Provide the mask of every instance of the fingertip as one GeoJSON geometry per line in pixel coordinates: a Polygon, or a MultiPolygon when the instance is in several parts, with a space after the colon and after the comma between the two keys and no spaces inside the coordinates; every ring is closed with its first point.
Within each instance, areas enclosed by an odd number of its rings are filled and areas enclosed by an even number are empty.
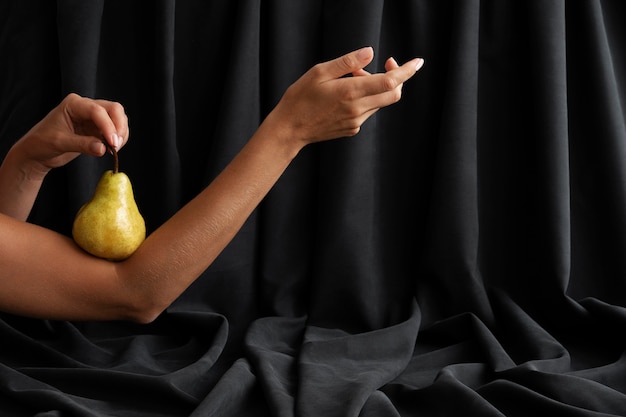
{"type": "Polygon", "coordinates": [[[415,71],[419,71],[423,66],[425,62],[426,61],[422,58],[416,58],[414,63],[415,67],[415,71]]]}
{"type": "Polygon", "coordinates": [[[106,152],[106,148],[105,144],[100,141],[96,140],[92,141],[89,146],[89,151],[92,155],[97,156],[102,156],[106,152]]]}
{"type": "Polygon", "coordinates": [[[124,142],[123,138],[119,135],[115,133],[111,133],[107,139],[107,141],[109,145],[110,146],[117,151],[121,148],[124,142]]]}
{"type": "Polygon", "coordinates": [[[119,135],[116,134],[115,137],[115,149],[118,150],[122,147],[124,143],[124,139],[119,135]]]}
{"type": "Polygon", "coordinates": [[[392,57],[389,57],[385,63],[385,69],[388,71],[399,67],[399,65],[396,60],[392,57]]]}
{"type": "Polygon", "coordinates": [[[373,48],[370,46],[366,47],[364,47],[358,50],[356,54],[358,59],[361,61],[367,61],[372,59],[374,54],[373,48]]]}

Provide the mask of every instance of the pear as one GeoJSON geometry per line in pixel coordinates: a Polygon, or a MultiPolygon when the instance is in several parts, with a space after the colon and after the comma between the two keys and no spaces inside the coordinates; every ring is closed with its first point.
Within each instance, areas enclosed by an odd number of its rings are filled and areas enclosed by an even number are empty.
{"type": "Polygon", "coordinates": [[[115,169],[104,172],[97,185],[93,197],[77,211],[73,225],[72,234],[75,242],[87,252],[98,257],[110,260],[118,261],[128,258],[141,244],[145,240],[146,231],[145,222],[135,201],[132,187],[129,177],[124,173],[118,171],[118,162],[116,150],[110,150],[115,159],[115,169]]]}

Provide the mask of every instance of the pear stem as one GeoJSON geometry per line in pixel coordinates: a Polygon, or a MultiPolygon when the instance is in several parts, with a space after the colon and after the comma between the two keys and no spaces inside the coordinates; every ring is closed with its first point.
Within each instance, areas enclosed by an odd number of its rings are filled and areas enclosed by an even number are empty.
{"type": "Polygon", "coordinates": [[[114,160],[114,164],[113,173],[118,173],[119,169],[119,160],[117,152],[114,148],[107,144],[105,144],[108,149],[108,150],[113,156],[114,160]]]}

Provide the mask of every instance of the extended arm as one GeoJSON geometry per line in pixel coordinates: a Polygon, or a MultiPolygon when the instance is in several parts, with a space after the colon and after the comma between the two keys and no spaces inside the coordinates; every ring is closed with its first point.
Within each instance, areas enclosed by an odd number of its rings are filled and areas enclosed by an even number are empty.
{"type": "Polygon", "coordinates": [[[399,68],[393,60],[387,63],[387,73],[370,75],[359,72],[372,60],[373,52],[369,47],[329,62],[315,66],[288,89],[279,103],[236,157],[208,187],[148,237],[139,249],[128,259],[119,263],[113,263],[88,256],[75,246],[71,240],[50,231],[10,219],[0,219],[0,267],[3,272],[0,284],[0,307],[19,314],[68,319],[128,319],[144,322],[152,321],[208,267],[230,241],[301,149],[311,143],[356,134],[364,121],[380,108],[400,100],[402,84],[416,72],[422,61],[413,60],[399,68]],[[340,78],[351,72],[359,77],[340,78]]]}

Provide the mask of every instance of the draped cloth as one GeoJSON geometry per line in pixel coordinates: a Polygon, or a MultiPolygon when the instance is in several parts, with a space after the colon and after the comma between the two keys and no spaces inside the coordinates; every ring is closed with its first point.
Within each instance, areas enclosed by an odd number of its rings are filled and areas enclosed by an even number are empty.
{"type": "MultiPolygon", "coordinates": [[[[0,150],[2,154],[69,92],[122,102],[130,119],[131,139],[120,155],[120,168],[129,175],[150,233],[209,183],[238,152],[291,83],[313,65],[367,45],[376,50],[369,72],[381,72],[389,55],[401,63],[420,55],[427,63],[404,87],[402,101],[375,114],[355,137],[305,147],[223,253],[174,304],[153,323],[47,321],[0,315],[0,414],[4,416],[504,416],[626,416],[626,48],[625,3],[621,1],[371,0],[178,0],[135,1],[131,0],[6,0],[0,3],[0,150]]],[[[112,160],[83,156],[48,176],[29,220],[69,235],[72,219],[112,160]]]]}

